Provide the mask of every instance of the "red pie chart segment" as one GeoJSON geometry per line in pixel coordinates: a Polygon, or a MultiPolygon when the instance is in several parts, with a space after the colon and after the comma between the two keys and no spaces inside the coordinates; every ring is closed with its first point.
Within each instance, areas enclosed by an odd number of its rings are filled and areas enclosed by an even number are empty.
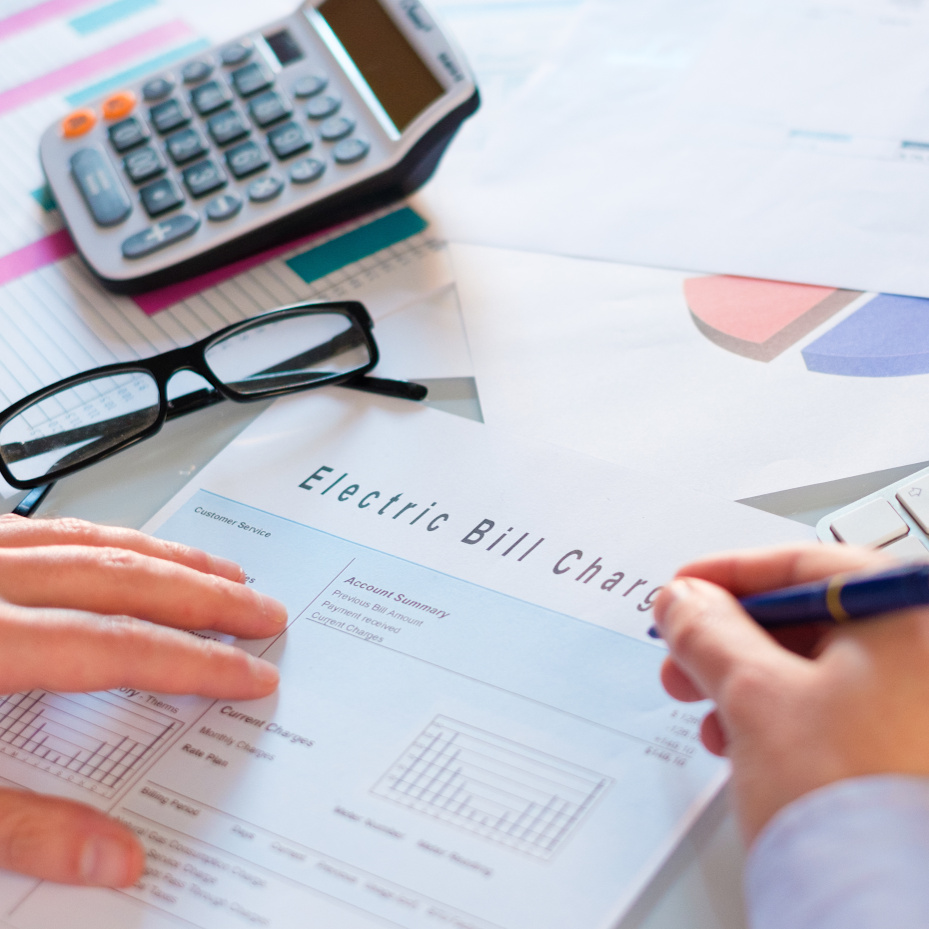
{"type": "Polygon", "coordinates": [[[808,370],[828,374],[863,377],[890,377],[929,374],[929,299],[879,294],[801,351],[808,370]]]}
{"type": "Polygon", "coordinates": [[[755,360],[769,362],[858,297],[861,292],[730,276],[706,276],[685,280],[684,285],[685,299],[695,324],[706,337],[726,350],[755,360]]]}

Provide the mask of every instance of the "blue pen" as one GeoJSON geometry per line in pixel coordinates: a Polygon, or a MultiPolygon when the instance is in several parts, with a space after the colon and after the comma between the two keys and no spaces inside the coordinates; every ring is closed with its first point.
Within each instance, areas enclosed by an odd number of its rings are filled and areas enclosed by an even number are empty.
{"type": "MultiPolygon", "coordinates": [[[[840,574],[823,580],[762,593],[740,599],[740,604],[762,627],[771,628],[817,622],[838,623],[866,618],[911,607],[929,605],[929,564],[898,566],[878,573],[862,574],[840,574]]],[[[648,633],[654,637],[661,637],[653,626],[648,633]]]]}

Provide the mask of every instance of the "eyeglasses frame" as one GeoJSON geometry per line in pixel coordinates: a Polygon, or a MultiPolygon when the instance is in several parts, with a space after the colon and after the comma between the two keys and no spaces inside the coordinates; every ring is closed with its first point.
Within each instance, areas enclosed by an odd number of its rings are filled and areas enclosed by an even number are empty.
{"type": "Polygon", "coordinates": [[[120,452],[156,434],[168,419],[227,399],[237,402],[253,402],[359,379],[358,389],[389,393],[390,389],[381,391],[376,384],[395,384],[363,376],[378,363],[379,353],[373,334],[373,321],[364,305],[357,301],[333,301],[324,303],[306,302],[287,306],[231,324],[194,343],[139,360],[113,363],[72,375],[27,396],[0,412],[0,428],[28,407],[61,391],[87,381],[118,374],[142,373],[151,375],[158,387],[159,409],[155,421],[141,432],[130,436],[105,449],[48,476],[23,480],[14,477],[0,456],[0,473],[10,485],[19,489],[32,490],[81,470],[120,452]],[[268,321],[324,313],[339,313],[347,317],[359,331],[370,354],[370,362],[351,372],[320,377],[305,385],[278,387],[243,394],[220,382],[205,363],[205,351],[217,341],[268,321]],[[209,396],[204,390],[168,401],[167,387],[173,375],[186,370],[203,377],[217,393],[209,396]],[[189,400],[198,393],[202,395],[195,404],[189,400]]]}

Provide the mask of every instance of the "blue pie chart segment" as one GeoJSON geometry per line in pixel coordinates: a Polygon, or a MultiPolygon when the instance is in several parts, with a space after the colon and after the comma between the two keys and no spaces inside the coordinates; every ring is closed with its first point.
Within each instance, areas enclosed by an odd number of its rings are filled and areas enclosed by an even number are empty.
{"type": "Polygon", "coordinates": [[[929,373],[929,299],[880,294],[822,336],[803,349],[802,354],[808,370],[821,373],[862,377],[894,377],[929,373]]]}

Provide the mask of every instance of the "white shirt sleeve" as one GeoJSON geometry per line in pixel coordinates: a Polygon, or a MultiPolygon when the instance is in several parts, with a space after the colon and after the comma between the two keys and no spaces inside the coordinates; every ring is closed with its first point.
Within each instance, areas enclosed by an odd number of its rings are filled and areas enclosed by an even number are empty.
{"type": "Polygon", "coordinates": [[[746,868],[746,894],[752,929],[929,929],[929,777],[875,776],[840,781],[802,797],[779,812],[765,827],[750,851],[746,868]]]}

